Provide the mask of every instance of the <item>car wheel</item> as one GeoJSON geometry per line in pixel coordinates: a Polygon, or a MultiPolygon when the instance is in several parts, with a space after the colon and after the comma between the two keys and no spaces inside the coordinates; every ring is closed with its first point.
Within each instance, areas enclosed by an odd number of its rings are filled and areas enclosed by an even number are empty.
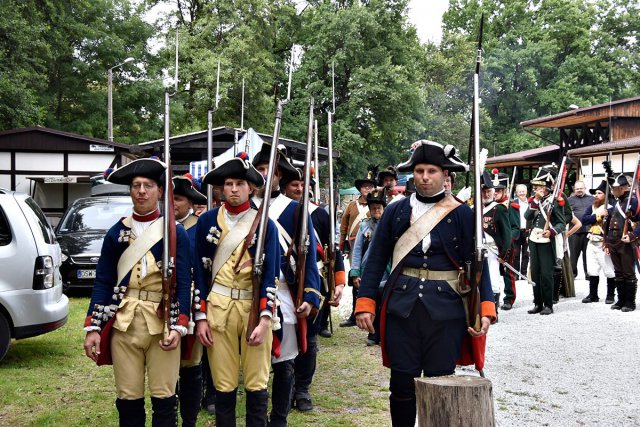
{"type": "Polygon", "coordinates": [[[4,357],[8,350],[11,338],[11,333],[8,321],[7,320],[4,315],[0,311],[0,362],[4,357]]]}

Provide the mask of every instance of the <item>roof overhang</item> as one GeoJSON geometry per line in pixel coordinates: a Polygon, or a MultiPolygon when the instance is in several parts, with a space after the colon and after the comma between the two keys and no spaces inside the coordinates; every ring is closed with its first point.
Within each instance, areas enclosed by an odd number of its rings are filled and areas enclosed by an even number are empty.
{"type": "Polygon", "coordinates": [[[501,168],[502,167],[525,166],[536,166],[550,163],[558,160],[559,154],[559,146],[555,145],[546,146],[508,154],[492,157],[487,159],[486,166],[501,168]]]}

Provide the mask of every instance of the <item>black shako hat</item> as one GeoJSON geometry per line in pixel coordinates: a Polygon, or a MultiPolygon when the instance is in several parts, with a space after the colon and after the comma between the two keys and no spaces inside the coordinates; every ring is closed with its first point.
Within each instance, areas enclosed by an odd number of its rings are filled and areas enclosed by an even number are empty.
{"type": "Polygon", "coordinates": [[[483,171],[480,184],[482,189],[488,189],[495,188],[494,183],[492,179],[490,174],[486,171],[483,171]]]}
{"type": "Polygon", "coordinates": [[[116,169],[107,176],[106,180],[112,183],[126,185],[130,185],[135,177],[144,177],[155,181],[159,187],[164,187],[164,174],[167,167],[165,163],[154,157],[155,158],[144,158],[135,160],[117,169],[116,169]]]}
{"type": "Polygon", "coordinates": [[[384,186],[384,185],[383,181],[385,177],[393,177],[396,181],[398,180],[398,176],[396,168],[392,165],[390,165],[385,169],[379,172],[377,176],[377,185],[380,186],[384,186]]]}
{"type": "Polygon", "coordinates": [[[189,199],[192,203],[197,204],[203,205],[207,203],[207,197],[201,193],[197,190],[193,184],[192,177],[191,175],[183,175],[181,176],[177,176],[172,179],[174,187],[173,191],[174,195],[178,195],[183,196],[189,199]]]}
{"type": "Polygon", "coordinates": [[[589,191],[590,194],[595,195],[596,191],[600,191],[606,194],[607,183],[606,180],[603,179],[597,188],[591,189],[589,191]]]}
{"type": "Polygon", "coordinates": [[[386,198],[386,188],[379,189],[381,190],[376,189],[367,195],[366,201],[368,206],[375,203],[383,205],[383,207],[386,207],[387,203],[386,198]]]}
{"type": "Polygon", "coordinates": [[[532,185],[543,186],[549,189],[551,189],[557,177],[558,169],[555,163],[539,167],[536,176],[530,181],[532,185]]]}
{"type": "MultiPolygon", "coordinates": [[[[282,175],[281,180],[290,181],[296,179],[296,176],[299,176],[296,169],[289,161],[286,154],[286,149],[284,145],[278,145],[277,149],[279,153],[277,166],[282,175]]],[[[271,150],[271,144],[264,142],[261,147],[260,151],[255,156],[252,162],[253,166],[257,167],[262,164],[268,164],[271,150]]]]}
{"type": "Polygon", "coordinates": [[[496,189],[506,189],[509,183],[509,178],[508,174],[499,171],[498,169],[494,168],[491,173],[493,174],[492,183],[493,181],[493,187],[496,189]]]}
{"type": "Polygon", "coordinates": [[[398,165],[397,172],[412,172],[416,165],[422,163],[435,165],[451,172],[465,172],[469,170],[469,166],[460,159],[456,153],[456,148],[452,145],[443,146],[442,144],[433,141],[425,140],[418,140],[411,145],[412,154],[409,160],[398,165]]]}
{"type": "Polygon", "coordinates": [[[207,173],[203,179],[203,184],[215,185],[222,186],[227,178],[241,179],[253,184],[257,187],[262,187],[265,183],[264,178],[250,162],[240,158],[236,157],[227,161],[215,169],[207,173]]]}

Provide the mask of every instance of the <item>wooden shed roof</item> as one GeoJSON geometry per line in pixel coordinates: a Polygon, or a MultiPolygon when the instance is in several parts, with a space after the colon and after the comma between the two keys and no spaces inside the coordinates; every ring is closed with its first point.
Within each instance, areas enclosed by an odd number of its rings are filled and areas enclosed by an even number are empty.
{"type": "Polygon", "coordinates": [[[91,151],[91,145],[103,145],[113,147],[115,152],[123,152],[127,153],[131,152],[134,146],[129,145],[77,134],[34,125],[33,127],[12,129],[0,132],[0,148],[9,150],[32,151],[51,151],[87,152],[91,151]]]}

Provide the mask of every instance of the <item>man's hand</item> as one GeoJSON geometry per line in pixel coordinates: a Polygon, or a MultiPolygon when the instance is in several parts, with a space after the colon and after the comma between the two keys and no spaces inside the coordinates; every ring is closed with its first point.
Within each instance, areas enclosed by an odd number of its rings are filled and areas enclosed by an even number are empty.
{"type": "Polygon", "coordinates": [[[481,319],[481,327],[480,331],[475,331],[475,329],[471,327],[468,327],[468,333],[474,337],[478,337],[487,335],[490,325],[491,322],[489,318],[485,316],[484,315],[481,319]]]}
{"type": "Polygon", "coordinates": [[[197,321],[196,322],[196,330],[195,334],[198,339],[203,346],[209,348],[213,346],[213,341],[212,334],[206,319],[202,319],[197,321]]]}
{"type": "Polygon", "coordinates": [[[341,284],[342,285],[336,285],[334,291],[333,300],[328,303],[334,307],[338,307],[342,297],[345,285],[341,284]]]}
{"type": "Polygon", "coordinates": [[[353,281],[353,286],[357,289],[359,289],[361,281],[361,278],[359,277],[355,277],[351,280],[353,281]]]}
{"type": "Polygon", "coordinates": [[[356,322],[358,327],[363,330],[367,331],[371,333],[375,333],[375,329],[373,325],[373,321],[375,317],[375,315],[371,313],[364,312],[356,314],[356,322]]]}
{"type": "Polygon", "coordinates": [[[259,346],[264,342],[264,338],[267,332],[270,328],[270,317],[266,316],[262,316],[259,323],[256,327],[251,333],[248,343],[251,346],[259,346]]]}
{"type": "Polygon", "coordinates": [[[543,230],[542,237],[549,238],[551,237],[551,231],[549,230],[545,230],[544,232],[543,230]]]}
{"type": "Polygon", "coordinates": [[[181,334],[175,330],[171,330],[166,340],[159,340],[159,344],[163,351],[170,351],[176,349],[180,344],[181,338],[181,334]]]}
{"type": "Polygon", "coordinates": [[[621,241],[625,243],[630,243],[631,241],[630,234],[625,234],[625,235],[621,237],[621,241]]]}
{"type": "Polygon", "coordinates": [[[296,313],[297,317],[302,318],[307,318],[309,315],[311,311],[312,307],[308,302],[303,302],[300,306],[296,311],[296,313]]]}
{"type": "Polygon", "coordinates": [[[87,332],[84,342],[84,348],[86,356],[93,360],[95,362],[97,362],[98,357],[100,354],[100,349],[101,337],[99,332],[95,331],[87,332]]]}

